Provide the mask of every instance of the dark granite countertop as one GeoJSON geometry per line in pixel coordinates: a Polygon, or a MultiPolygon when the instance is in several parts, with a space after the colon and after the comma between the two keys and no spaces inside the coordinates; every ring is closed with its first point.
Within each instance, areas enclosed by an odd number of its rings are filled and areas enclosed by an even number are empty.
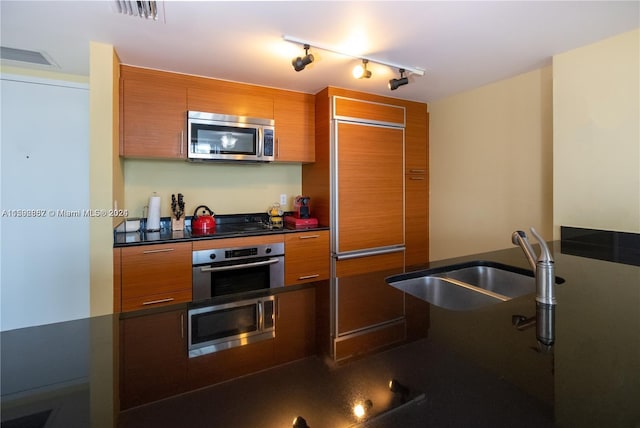
{"type": "MultiPolygon", "coordinates": [[[[523,427],[640,427],[640,410],[637,405],[640,389],[640,266],[563,253],[560,241],[552,243],[557,275],[567,280],[556,291],[555,343],[551,350],[539,349],[534,328],[518,331],[511,323],[512,314],[535,315],[535,296],[529,295],[473,311],[457,312],[432,306],[429,337],[337,367],[329,367],[319,358],[313,357],[118,414],[114,405],[117,395],[118,315],[106,316],[2,332],[2,421],[22,416],[48,414],[53,426],[104,427],[237,426],[290,427],[295,416],[302,414],[311,426],[337,428],[355,425],[345,401],[354,394],[366,392],[378,404],[376,390],[394,376],[421,396],[369,421],[367,427],[422,427],[426,426],[523,427]]],[[[427,268],[480,259],[529,268],[520,248],[514,248],[435,262],[415,268],[427,268]]]]}
{"type": "Polygon", "coordinates": [[[144,231],[144,220],[142,220],[143,226],[139,231],[129,232],[120,232],[114,231],[114,248],[122,247],[155,244],[174,243],[227,238],[257,236],[290,233],[312,231],[329,230],[328,226],[300,227],[294,227],[284,223],[277,227],[269,227],[268,222],[268,216],[260,214],[235,214],[216,216],[217,227],[209,233],[196,233],[190,226],[192,217],[186,217],[184,230],[172,230],[170,218],[161,218],[161,230],[154,232],[144,231]],[[237,228],[238,222],[247,227],[237,228]]]}

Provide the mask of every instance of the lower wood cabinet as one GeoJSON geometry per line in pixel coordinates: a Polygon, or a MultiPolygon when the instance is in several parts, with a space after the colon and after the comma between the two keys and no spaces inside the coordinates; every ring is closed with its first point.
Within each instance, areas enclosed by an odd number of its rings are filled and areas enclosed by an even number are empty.
{"type": "Polygon", "coordinates": [[[192,243],[183,243],[160,244],[126,247],[121,249],[120,271],[121,275],[121,311],[128,311],[183,302],[192,301],[192,243]]]}
{"type": "Polygon", "coordinates": [[[186,329],[186,310],[179,310],[129,318],[120,320],[120,406],[122,410],[178,394],[187,390],[186,378],[188,357],[187,352],[186,329]]]}
{"type": "Polygon", "coordinates": [[[286,256],[285,269],[285,285],[293,285],[329,279],[330,275],[330,245],[329,230],[323,231],[312,231],[286,234],[285,239],[285,252],[286,256]]]}

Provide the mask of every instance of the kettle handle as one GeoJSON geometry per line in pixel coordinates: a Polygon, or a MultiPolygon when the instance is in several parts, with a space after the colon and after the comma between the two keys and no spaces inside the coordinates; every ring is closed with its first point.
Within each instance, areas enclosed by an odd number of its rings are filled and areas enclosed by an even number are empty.
{"type": "Polygon", "coordinates": [[[214,215],[213,211],[206,206],[204,205],[200,205],[194,210],[193,219],[197,219],[198,217],[197,213],[200,208],[202,208],[206,209],[209,213],[209,215],[214,215]]]}

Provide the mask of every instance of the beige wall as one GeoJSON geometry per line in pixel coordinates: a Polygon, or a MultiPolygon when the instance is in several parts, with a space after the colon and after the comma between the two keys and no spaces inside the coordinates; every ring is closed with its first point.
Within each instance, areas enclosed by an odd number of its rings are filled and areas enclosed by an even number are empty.
{"type": "Polygon", "coordinates": [[[166,217],[170,216],[171,194],[183,193],[184,197],[186,214],[191,216],[198,205],[206,205],[217,214],[251,213],[266,212],[270,205],[279,201],[280,194],[287,194],[288,200],[287,209],[293,209],[293,198],[301,192],[301,166],[297,164],[226,164],[192,163],[185,161],[167,161],[127,159],[124,163],[125,185],[125,206],[129,211],[129,217],[141,217],[143,208],[147,204],[152,193],[156,192],[162,199],[161,216],[166,217]]]}
{"type": "Polygon", "coordinates": [[[547,239],[551,239],[552,227],[552,95],[551,66],[430,103],[430,259],[435,260],[503,248],[511,247],[510,236],[515,229],[528,230],[532,225],[547,239]]]}
{"type": "Polygon", "coordinates": [[[553,57],[554,105],[554,234],[558,239],[560,225],[632,232],[640,233],[640,30],[636,30],[558,55],[553,57]]]}
{"type": "MultiPolygon", "coordinates": [[[[118,78],[119,62],[113,46],[94,42],[90,42],[90,150],[90,204],[92,209],[112,209],[118,195],[122,195],[122,190],[114,186],[121,186],[122,181],[118,158],[114,156],[114,145],[118,147],[118,78]]],[[[109,217],[93,217],[90,221],[90,310],[91,316],[113,313],[113,227],[114,219],[109,217]]]]}

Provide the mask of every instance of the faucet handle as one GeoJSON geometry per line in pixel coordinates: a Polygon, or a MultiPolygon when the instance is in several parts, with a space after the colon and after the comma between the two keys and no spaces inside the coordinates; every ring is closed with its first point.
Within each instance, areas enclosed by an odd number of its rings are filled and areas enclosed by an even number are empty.
{"type": "Polygon", "coordinates": [[[532,226],[530,230],[533,236],[535,237],[539,244],[541,249],[541,252],[538,258],[538,262],[546,262],[553,263],[554,260],[548,247],[545,241],[537,232],[532,226]]]}

